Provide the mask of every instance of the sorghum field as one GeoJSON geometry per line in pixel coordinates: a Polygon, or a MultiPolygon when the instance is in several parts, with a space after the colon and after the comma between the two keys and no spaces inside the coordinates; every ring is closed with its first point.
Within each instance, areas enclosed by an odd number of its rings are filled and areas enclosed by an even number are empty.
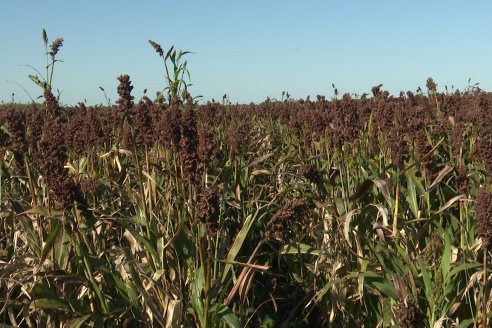
{"type": "Polygon", "coordinates": [[[360,97],[335,93],[329,98],[294,100],[284,94],[281,100],[268,100],[260,104],[240,105],[212,101],[200,106],[188,93],[181,53],[171,48],[166,54],[158,43],[150,43],[165,64],[167,91],[153,99],[145,95],[133,95],[130,76],[120,75],[116,105],[88,107],[82,104],[61,107],[52,87],[53,71],[63,39],[56,39],[50,47],[44,32],[48,64],[46,77],[30,76],[44,91],[44,102],[25,105],[11,103],[0,106],[0,215],[0,321],[3,327],[391,327],[489,327],[492,317],[491,279],[492,271],[492,95],[473,86],[464,91],[437,92],[436,83],[429,77],[426,89],[393,96],[378,86],[360,97]]]}

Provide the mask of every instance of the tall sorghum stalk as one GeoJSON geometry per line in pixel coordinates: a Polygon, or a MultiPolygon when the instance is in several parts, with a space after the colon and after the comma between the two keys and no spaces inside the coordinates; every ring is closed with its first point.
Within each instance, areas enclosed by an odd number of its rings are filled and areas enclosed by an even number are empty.
{"type": "Polygon", "coordinates": [[[187,68],[187,61],[182,62],[182,57],[192,52],[182,50],[176,51],[172,45],[165,55],[161,46],[150,39],[149,43],[163,60],[165,71],[165,78],[167,86],[164,91],[167,91],[169,105],[175,99],[183,101],[188,91],[188,87],[192,85],[186,80],[190,78],[190,74],[187,68]],[[168,61],[170,61],[172,65],[172,76],[168,67],[168,61]]]}
{"type": "MultiPolygon", "coordinates": [[[[45,76],[32,66],[28,65],[27,66],[33,69],[39,75],[29,75],[29,77],[32,81],[46,90],[47,89],[51,91],[53,86],[52,81],[53,81],[54,69],[55,63],[60,61],[56,57],[60,49],[63,45],[63,38],[55,38],[48,50],[48,39],[46,31],[43,28],[42,33],[43,42],[45,47],[46,65],[46,71],[45,76]]],[[[59,93],[57,98],[59,98],[59,93]]]]}

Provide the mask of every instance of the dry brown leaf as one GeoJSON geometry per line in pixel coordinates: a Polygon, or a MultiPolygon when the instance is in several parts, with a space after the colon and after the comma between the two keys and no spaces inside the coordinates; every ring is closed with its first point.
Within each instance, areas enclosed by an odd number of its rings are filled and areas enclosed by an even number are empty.
{"type": "Polygon", "coordinates": [[[429,192],[435,189],[437,186],[447,174],[453,170],[453,167],[449,165],[446,165],[438,174],[434,180],[431,184],[427,189],[426,192],[429,192]]]}

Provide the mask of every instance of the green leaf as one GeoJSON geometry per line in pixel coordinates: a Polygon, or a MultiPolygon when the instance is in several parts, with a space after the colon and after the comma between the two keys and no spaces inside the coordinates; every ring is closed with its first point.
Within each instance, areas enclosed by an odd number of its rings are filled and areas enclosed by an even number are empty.
{"type": "Polygon", "coordinates": [[[296,245],[285,245],[281,251],[280,254],[301,254],[316,255],[320,255],[321,251],[321,250],[314,249],[312,246],[305,244],[300,244],[296,245]]]}
{"type": "Polygon", "coordinates": [[[374,281],[372,283],[377,290],[378,290],[387,296],[393,299],[398,299],[398,295],[393,283],[392,282],[388,280],[384,280],[384,282],[380,282],[374,281]]]}
{"type": "Polygon", "coordinates": [[[204,268],[203,266],[199,266],[201,267],[197,270],[195,278],[195,286],[197,294],[200,295],[202,292],[204,288],[205,282],[205,277],[204,268]]]}
{"type": "Polygon", "coordinates": [[[64,327],[67,328],[79,328],[88,320],[94,315],[92,314],[88,314],[81,317],[71,320],[66,323],[64,327]]]}
{"type": "Polygon", "coordinates": [[[71,239],[70,234],[66,229],[62,229],[55,240],[53,248],[55,252],[54,258],[59,268],[66,269],[70,258],[71,242],[70,244],[71,239]]]}
{"type": "MultiPolygon", "coordinates": [[[[268,153],[268,154],[261,156],[255,159],[248,164],[247,165],[246,167],[249,168],[251,168],[264,161],[274,155],[273,153],[268,153]]],[[[246,168],[244,167],[242,167],[241,170],[246,168]]]]}
{"type": "MultiPolygon", "coordinates": [[[[464,320],[461,322],[460,323],[460,328],[465,328],[469,327],[473,325],[475,327],[477,322],[475,321],[478,319],[472,318],[464,320]]],[[[487,314],[487,318],[492,318],[492,311],[489,311],[487,314]]]]}
{"type": "Polygon", "coordinates": [[[240,320],[236,315],[230,308],[225,305],[218,303],[213,306],[213,307],[218,317],[218,319],[222,320],[231,328],[239,328],[243,327],[240,320]]]}
{"type": "Polygon", "coordinates": [[[453,268],[449,273],[447,277],[447,279],[450,279],[457,274],[463,271],[473,269],[480,267],[481,267],[481,264],[479,263],[462,263],[453,268]]]}
{"type": "Polygon", "coordinates": [[[357,189],[354,194],[352,194],[349,198],[350,201],[354,201],[357,200],[367,193],[372,185],[372,181],[370,180],[365,180],[357,189]]]}
{"type": "Polygon", "coordinates": [[[29,214],[33,215],[33,214],[37,215],[41,215],[47,217],[62,217],[64,213],[63,211],[60,211],[46,208],[46,207],[35,206],[17,215],[29,214]]]}
{"type": "Polygon", "coordinates": [[[449,274],[450,269],[451,255],[451,240],[448,231],[444,231],[444,250],[441,262],[442,277],[446,279],[449,274]]]}
{"type": "Polygon", "coordinates": [[[371,186],[374,184],[379,190],[385,199],[385,200],[390,208],[392,205],[391,199],[389,191],[388,184],[385,180],[371,179],[367,179],[358,187],[356,191],[349,199],[352,201],[360,199],[364,195],[371,190],[371,186]]]}
{"type": "Polygon", "coordinates": [[[124,222],[121,222],[122,226],[126,228],[137,241],[142,244],[147,252],[152,256],[153,260],[157,262],[160,258],[158,253],[157,253],[156,249],[146,238],[136,231],[128,224],[124,222]]]}
{"type": "Polygon", "coordinates": [[[405,261],[407,265],[408,271],[407,270],[408,275],[408,279],[410,283],[410,285],[412,289],[412,292],[415,296],[417,293],[417,286],[415,280],[419,275],[415,263],[408,255],[406,251],[400,245],[396,244],[395,246],[396,246],[398,253],[405,261]]]}
{"type": "Polygon", "coordinates": [[[309,302],[310,303],[314,301],[314,303],[319,303],[317,302],[321,301],[324,296],[333,286],[337,284],[341,284],[345,283],[345,281],[349,280],[358,276],[358,275],[359,274],[351,272],[353,273],[348,273],[348,274],[339,279],[329,280],[325,285],[309,302]]]}
{"type": "Polygon", "coordinates": [[[52,228],[50,234],[47,239],[41,253],[41,259],[40,257],[39,267],[41,267],[46,259],[54,244],[60,230],[62,226],[61,222],[58,220],[53,220],[52,223],[52,228]]]}
{"type": "Polygon", "coordinates": [[[168,51],[165,57],[165,60],[167,60],[170,56],[174,48],[174,46],[171,46],[171,47],[168,51]]]}
{"type": "Polygon", "coordinates": [[[32,309],[40,308],[43,309],[60,310],[68,313],[72,313],[72,309],[68,302],[64,300],[60,299],[43,298],[45,299],[40,299],[34,300],[30,303],[29,308],[32,309]]]}
{"type": "Polygon", "coordinates": [[[31,220],[24,216],[23,216],[19,218],[19,221],[21,225],[24,232],[25,232],[29,247],[30,247],[34,254],[39,257],[41,256],[41,248],[39,239],[38,235],[33,226],[31,220]]]}
{"type": "Polygon", "coordinates": [[[412,173],[408,171],[404,174],[406,175],[407,187],[407,191],[408,193],[406,199],[409,205],[411,211],[415,218],[415,219],[419,219],[419,212],[418,203],[415,184],[414,183],[414,179],[412,179],[412,173]]]}
{"type": "Polygon", "coordinates": [[[358,278],[358,291],[362,299],[364,296],[364,282],[366,275],[363,273],[366,273],[367,269],[367,266],[369,262],[368,260],[361,260],[360,267],[360,273],[361,273],[358,278]]]}
{"type": "Polygon", "coordinates": [[[176,56],[176,61],[179,61],[182,55],[182,50],[179,50],[176,56]]]}
{"type": "MultiPolygon", "coordinates": [[[[139,291],[139,296],[143,297],[147,311],[150,311],[154,317],[154,319],[158,322],[160,326],[165,326],[164,319],[162,316],[162,313],[156,303],[158,300],[151,296],[146,289],[141,278],[142,276],[136,269],[139,266],[135,263],[129,263],[130,274],[134,283],[133,285],[135,289],[139,291]]],[[[141,269],[137,269],[140,271],[141,269]]],[[[143,276],[145,278],[148,277],[143,276]]]]}
{"type": "Polygon", "coordinates": [[[205,322],[204,307],[202,293],[204,286],[204,267],[202,266],[195,271],[193,288],[192,290],[191,301],[194,313],[198,320],[201,324],[201,326],[204,326],[205,322]]]}
{"type": "MultiPolygon", "coordinates": [[[[230,261],[230,262],[234,261],[242,246],[254,221],[253,216],[249,215],[245,220],[241,229],[237,235],[230,249],[226,258],[226,261],[230,261]]],[[[232,264],[226,264],[223,272],[221,281],[224,282],[228,274],[228,273],[232,266],[232,264]]]]}
{"type": "Polygon", "coordinates": [[[431,313],[433,315],[435,306],[434,299],[433,282],[432,281],[430,272],[426,269],[426,265],[425,264],[421,262],[420,265],[421,272],[424,283],[424,290],[430,309],[431,313]]]}
{"type": "Polygon", "coordinates": [[[385,261],[384,261],[383,257],[382,257],[380,252],[371,244],[373,243],[369,243],[367,244],[371,251],[374,256],[381,266],[385,271],[387,270],[385,261]]]}
{"type": "Polygon", "coordinates": [[[108,282],[111,286],[114,286],[117,291],[127,302],[133,302],[136,298],[137,292],[132,284],[123,282],[121,278],[115,274],[111,272],[109,272],[106,276],[106,278],[108,282]]]}
{"type": "Polygon", "coordinates": [[[358,276],[363,276],[365,278],[372,278],[381,279],[384,277],[379,274],[371,270],[366,270],[364,271],[359,273],[358,276]]]}
{"type": "Polygon", "coordinates": [[[40,86],[42,85],[42,83],[38,76],[32,75],[28,75],[29,78],[36,84],[40,86]]]}
{"type": "Polygon", "coordinates": [[[39,279],[34,285],[31,289],[30,291],[30,295],[31,299],[56,299],[57,297],[55,286],[52,284],[46,279],[39,279]]]}

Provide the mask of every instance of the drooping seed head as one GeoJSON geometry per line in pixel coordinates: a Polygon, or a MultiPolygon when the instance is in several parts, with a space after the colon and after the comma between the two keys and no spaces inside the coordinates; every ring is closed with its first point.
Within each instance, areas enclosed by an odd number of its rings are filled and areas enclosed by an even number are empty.
{"type": "Polygon", "coordinates": [[[163,50],[161,46],[157,43],[151,40],[149,40],[149,42],[151,45],[159,55],[159,56],[163,57],[164,53],[163,55],[163,50]]]}

